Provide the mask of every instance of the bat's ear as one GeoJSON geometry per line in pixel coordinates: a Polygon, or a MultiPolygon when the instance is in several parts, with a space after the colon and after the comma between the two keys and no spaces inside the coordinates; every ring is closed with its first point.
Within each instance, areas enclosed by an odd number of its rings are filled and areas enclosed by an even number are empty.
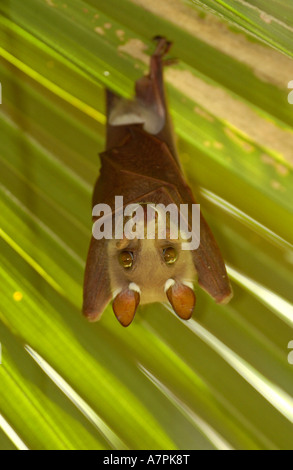
{"type": "Polygon", "coordinates": [[[187,320],[191,318],[196,302],[196,298],[193,289],[179,282],[177,282],[170,280],[170,287],[166,288],[166,293],[167,297],[175,312],[181,319],[187,320]]]}
{"type": "Polygon", "coordinates": [[[135,291],[128,288],[118,293],[113,302],[113,310],[117,318],[121,325],[125,327],[129,326],[133,319],[140,301],[140,294],[136,291],[135,291]]]}
{"type": "Polygon", "coordinates": [[[111,299],[111,294],[108,270],[107,247],[107,240],[105,239],[98,240],[92,237],[89,249],[86,266],[84,280],[83,314],[87,317],[89,321],[95,321],[99,320],[104,310],[111,299]]]}

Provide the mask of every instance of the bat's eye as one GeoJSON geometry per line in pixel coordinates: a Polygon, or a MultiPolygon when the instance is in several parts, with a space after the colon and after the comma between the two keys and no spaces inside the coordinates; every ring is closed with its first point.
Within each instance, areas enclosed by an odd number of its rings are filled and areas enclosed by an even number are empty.
{"type": "Polygon", "coordinates": [[[129,251],[124,251],[120,253],[119,258],[120,265],[126,269],[128,269],[132,267],[133,263],[133,252],[129,251]]]}
{"type": "Polygon", "coordinates": [[[166,264],[172,264],[176,261],[177,257],[177,254],[175,248],[171,247],[168,247],[163,250],[163,258],[166,264]]]}

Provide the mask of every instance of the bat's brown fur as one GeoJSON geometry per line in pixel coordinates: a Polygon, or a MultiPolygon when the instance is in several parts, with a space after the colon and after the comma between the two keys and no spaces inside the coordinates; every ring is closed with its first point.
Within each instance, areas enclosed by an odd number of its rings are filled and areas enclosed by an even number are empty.
{"type": "MultiPolygon", "coordinates": [[[[107,128],[106,151],[101,154],[102,168],[93,193],[93,206],[100,203],[106,203],[114,210],[115,195],[123,196],[125,205],[132,203],[162,203],[166,206],[171,203],[193,205],[195,201],[191,191],[183,176],[174,141],[171,123],[167,109],[163,83],[163,57],[171,45],[163,38],[159,38],[157,48],[151,58],[149,75],[142,78],[136,83],[136,92],[135,101],[124,109],[132,109],[128,117],[132,122],[127,123],[127,115],[123,117],[123,125],[115,125],[115,113],[118,105],[123,112],[119,98],[107,90],[107,128]],[[156,117],[155,124],[151,126],[146,120],[156,117]],[[155,129],[155,134],[150,133],[149,128],[155,129]],[[135,116],[137,108],[137,120],[135,116]]],[[[139,289],[141,303],[167,300],[164,285],[169,278],[189,285],[197,277],[199,285],[205,290],[218,302],[227,302],[231,297],[232,291],[221,254],[217,244],[205,220],[201,214],[200,223],[200,244],[198,249],[188,252],[178,250],[179,256],[174,266],[165,266],[159,255],[160,251],[159,240],[139,240],[136,250],[140,254],[132,270],[123,270],[116,259],[119,251],[115,240],[91,240],[85,273],[83,313],[92,321],[98,319],[106,306],[117,293],[126,289],[129,282],[135,283],[139,289]]],[[[176,283],[177,292],[181,292],[176,283]]],[[[168,298],[173,298],[169,291],[168,298]]],[[[121,310],[121,300],[118,306],[121,310]]]]}

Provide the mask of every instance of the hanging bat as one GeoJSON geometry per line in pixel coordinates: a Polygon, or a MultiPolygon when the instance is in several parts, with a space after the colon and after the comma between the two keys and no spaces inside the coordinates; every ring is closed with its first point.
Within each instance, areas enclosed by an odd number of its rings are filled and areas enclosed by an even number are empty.
{"type": "MultiPolygon", "coordinates": [[[[195,282],[219,303],[227,303],[232,296],[232,291],[220,251],[208,225],[200,213],[200,243],[196,250],[182,250],[182,238],[170,239],[170,222],[164,239],[154,237],[150,239],[129,238],[124,236],[118,240],[110,237],[98,239],[93,236],[90,243],[84,278],[83,314],[91,321],[98,320],[109,302],[113,299],[112,306],[116,317],[123,326],[128,326],[132,321],[139,305],[156,302],[169,302],[178,316],[186,320],[190,318],[195,306],[196,299],[193,287],[195,282]]],[[[136,82],[134,101],[126,101],[107,90],[107,118],[106,151],[101,154],[101,172],[94,188],[93,207],[105,203],[111,209],[114,221],[115,211],[115,195],[123,196],[123,207],[135,203],[141,205],[146,213],[147,205],[174,204],[178,207],[182,204],[187,204],[189,208],[196,203],[191,190],[185,181],[176,149],[165,97],[163,79],[163,66],[166,61],[164,57],[172,44],[165,39],[157,36],[157,47],[150,60],[150,70],[148,75],[143,77],[136,82]]],[[[99,221],[98,215],[93,213],[93,221],[99,221]]]]}

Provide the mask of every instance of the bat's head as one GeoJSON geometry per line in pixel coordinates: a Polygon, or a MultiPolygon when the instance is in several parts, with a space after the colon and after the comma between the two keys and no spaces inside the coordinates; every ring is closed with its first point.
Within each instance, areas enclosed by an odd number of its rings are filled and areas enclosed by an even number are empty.
{"type": "MultiPolygon", "coordinates": [[[[183,319],[190,319],[195,305],[195,295],[193,291],[193,283],[196,277],[196,273],[191,251],[182,249],[182,239],[171,229],[170,218],[166,219],[166,229],[163,234],[158,228],[158,222],[160,218],[157,212],[154,218],[148,222],[146,206],[144,206],[142,219],[136,220],[136,236],[124,230],[124,237],[120,239],[92,239],[89,251],[85,276],[83,312],[91,322],[99,319],[103,311],[109,302],[113,300],[112,307],[117,318],[123,326],[128,326],[132,321],[139,305],[157,302],[170,302],[176,314],[183,319]],[[138,229],[141,222],[143,222],[143,230],[138,229]]],[[[129,217],[121,219],[124,229],[129,217]]]]}
{"type": "Polygon", "coordinates": [[[180,242],[176,243],[169,240],[147,239],[124,240],[120,242],[110,241],[108,245],[110,282],[113,295],[113,309],[117,318],[123,326],[128,326],[133,319],[138,305],[156,302],[165,302],[169,300],[175,312],[182,318],[187,319],[191,317],[195,304],[195,297],[192,286],[192,282],[196,276],[190,252],[181,250],[180,242]]]}
{"type": "Polygon", "coordinates": [[[113,310],[120,323],[124,326],[128,326],[133,319],[138,305],[159,302],[170,302],[176,314],[184,319],[190,319],[195,305],[195,295],[193,291],[193,284],[196,274],[191,252],[187,250],[182,250],[182,241],[179,237],[175,239],[170,239],[170,227],[167,226],[166,237],[162,238],[158,236],[158,231],[151,235],[146,223],[144,230],[144,237],[131,239],[125,237],[121,240],[110,240],[107,247],[109,264],[109,276],[113,301],[113,310]]]}

